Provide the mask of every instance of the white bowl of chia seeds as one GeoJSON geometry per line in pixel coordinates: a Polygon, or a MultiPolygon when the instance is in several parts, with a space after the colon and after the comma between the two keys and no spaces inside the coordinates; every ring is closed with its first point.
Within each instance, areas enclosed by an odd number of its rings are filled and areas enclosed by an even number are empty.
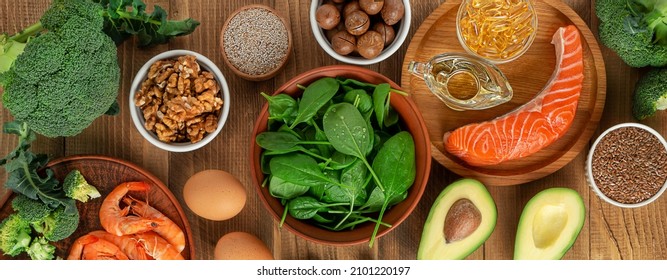
{"type": "Polygon", "coordinates": [[[635,123],[621,123],[606,130],[594,142],[587,157],[586,165],[587,181],[595,193],[603,200],[615,206],[626,208],[634,208],[647,205],[659,198],[667,187],[667,143],[661,134],[646,125],[635,123]]]}
{"type": "Polygon", "coordinates": [[[247,80],[254,81],[263,81],[273,77],[286,65],[292,50],[292,39],[290,27],[285,19],[275,10],[267,6],[259,4],[251,4],[240,8],[230,14],[222,28],[220,36],[220,48],[223,59],[227,66],[237,75],[247,80]]]}

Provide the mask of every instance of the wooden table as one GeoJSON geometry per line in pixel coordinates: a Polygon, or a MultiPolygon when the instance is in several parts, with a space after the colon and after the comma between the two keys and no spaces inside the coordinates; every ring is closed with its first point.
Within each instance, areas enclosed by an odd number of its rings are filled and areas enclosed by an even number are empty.
{"type": "MultiPolygon", "coordinates": [[[[81,154],[100,154],[128,160],[150,171],[167,184],[185,208],[194,236],[197,259],[212,259],[214,247],[218,238],[231,231],[245,231],[255,234],[271,248],[276,259],[415,259],[425,219],[436,196],[443,188],[458,177],[434,161],[428,186],[418,206],[408,219],[392,232],[378,240],[377,245],[370,249],[367,244],[348,247],[325,246],[306,241],[279,227],[263,207],[251,181],[249,151],[253,123],[265,101],[258,93],[271,92],[295,75],[318,66],[340,64],[319,47],[312,34],[308,14],[310,0],[236,1],[171,0],[167,1],[146,1],[166,8],[174,19],[192,17],[202,23],[193,34],[150,49],[138,49],[132,40],[118,47],[122,86],[119,95],[121,115],[113,117],[101,117],[82,133],[76,137],[48,139],[41,137],[35,142],[34,151],[46,153],[52,158],[81,154]],[[232,99],[229,118],[221,134],[211,143],[199,150],[188,153],[171,153],[158,149],[143,139],[131,122],[127,98],[131,81],[141,65],[156,54],[169,49],[189,49],[203,54],[220,66],[230,86],[232,99]],[[237,77],[224,65],[218,47],[219,30],[232,10],[251,3],[261,3],[273,7],[288,18],[294,40],[293,52],[287,66],[275,78],[262,82],[250,82],[237,77]],[[205,169],[222,169],[234,174],[245,186],[249,195],[246,207],[237,217],[226,221],[216,222],[199,218],[185,207],[182,194],[183,185],[191,175],[205,169]]],[[[586,184],[584,169],[586,151],[563,168],[549,176],[523,185],[504,187],[488,187],[497,205],[499,215],[495,231],[482,247],[470,255],[469,259],[512,259],[518,219],[527,200],[544,188],[560,186],[576,189],[583,197],[586,205],[586,221],[578,239],[563,259],[667,259],[667,198],[663,197],[650,205],[636,209],[621,209],[599,200],[586,184]]],[[[641,70],[628,67],[611,51],[601,46],[606,65],[608,86],[605,109],[596,136],[604,129],[621,122],[635,121],[631,115],[631,95],[641,70]]],[[[368,67],[400,83],[403,59],[410,39],[424,19],[444,1],[438,0],[413,0],[412,5],[412,26],[408,39],[399,51],[383,62],[368,67]]],[[[49,1],[16,1],[0,0],[0,30],[11,33],[36,21],[48,5],[49,1]]],[[[598,21],[594,12],[594,0],[563,0],[577,12],[597,35],[598,21]]],[[[667,115],[661,114],[643,122],[663,133],[667,133],[667,115]]],[[[4,156],[16,145],[15,137],[2,134],[0,138],[0,151],[4,156]]],[[[8,110],[0,107],[0,123],[11,120],[8,110]]],[[[4,184],[6,176],[2,168],[0,180],[4,184]]]]}

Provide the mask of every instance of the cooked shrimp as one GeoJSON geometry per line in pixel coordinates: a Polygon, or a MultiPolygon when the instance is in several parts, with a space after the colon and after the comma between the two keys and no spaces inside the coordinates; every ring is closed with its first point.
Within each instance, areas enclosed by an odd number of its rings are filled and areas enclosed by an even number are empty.
{"type": "Polygon", "coordinates": [[[105,231],[97,230],[99,231],[94,231],[88,234],[107,241],[112,243],[119,248],[123,252],[132,260],[145,260],[150,259],[145,250],[143,244],[139,243],[136,238],[132,235],[128,235],[118,236],[111,234],[105,231]]]}
{"type": "Polygon", "coordinates": [[[107,195],[102,204],[99,214],[100,222],[103,228],[108,232],[118,236],[132,234],[140,232],[150,231],[158,225],[156,220],[147,218],[129,215],[130,207],[120,208],[120,200],[130,191],[148,191],[151,186],[144,182],[127,182],[119,185],[107,195]]]}
{"type": "Polygon", "coordinates": [[[157,221],[158,226],[152,230],[169,242],[179,253],[182,252],[185,247],[185,237],[184,233],[180,227],[161,212],[149,205],[145,202],[129,196],[123,197],[123,202],[130,206],[132,213],[140,217],[149,218],[157,221]]]}
{"type": "Polygon", "coordinates": [[[123,252],[117,246],[110,242],[87,233],[86,235],[79,237],[74,243],[71,248],[67,260],[128,260],[128,256],[123,252]]]}
{"type": "Polygon", "coordinates": [[[157,260],[184,260],[183,256],[168,242],[157,234],[151,231],[150,232],[138,233],[134,235],[138,242],[142,244],[148,255],[157,260]]]}

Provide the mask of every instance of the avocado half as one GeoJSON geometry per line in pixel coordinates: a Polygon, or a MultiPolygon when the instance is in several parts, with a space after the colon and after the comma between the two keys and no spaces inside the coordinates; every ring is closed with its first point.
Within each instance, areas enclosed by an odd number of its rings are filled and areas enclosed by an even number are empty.
{"type": "Polygon", "coordinates": [[[555,260],[561,259],[574,243],[583,226],[585,218],[585,206],[583,200],[577,191],[567,188],[552,188],[541,191],[529,200],[524,209],[519,220],[515,243],[514,259],[532,259],[555,260]]]}
{"type": "Polygon", "coordinates": [[[425,223],[417,255],[417,260],[449,260],[464,259],[482,245],[488,238],[495,228],[497,217],[497,210],[494,200],[484,185],[477,180],[468,178],[456,181],[445,188],[436,199],[430,211],[425,223]]]}

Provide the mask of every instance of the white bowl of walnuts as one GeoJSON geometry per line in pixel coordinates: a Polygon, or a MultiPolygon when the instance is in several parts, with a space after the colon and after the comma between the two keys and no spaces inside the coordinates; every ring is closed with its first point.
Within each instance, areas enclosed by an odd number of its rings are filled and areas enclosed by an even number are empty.
{"type": "Polygon", "coordinates": [[[331,56],[337,60],[345,63],[359,65],[368,65],[377,63],[384,60],[396,52],[406,40],[411,22],[410,0],[312,0],[310,10],[310,24],[315,37],[320,46],[331,56]]]}
{"type": "Polygon", "coordinates": [[[220,69],[210,60],[201,54],[187,50],[171,50],[156,55],[142,66],[134,78],[129,97],[131,117],[135,126],[142,136],[152,144],[162,149],[172,152],[188,152],[201,148],[213,140],[221,132],[229,113],[230,105],[229,101],[230,97],[227,83],[220,69]]]}

